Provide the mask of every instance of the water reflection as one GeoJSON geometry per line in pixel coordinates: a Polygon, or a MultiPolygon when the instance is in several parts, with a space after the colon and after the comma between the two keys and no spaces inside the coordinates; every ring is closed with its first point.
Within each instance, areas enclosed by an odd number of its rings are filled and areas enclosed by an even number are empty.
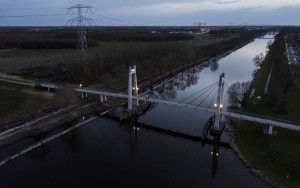
{"type": "MultiPolygon", "coordinates": [[[[209,140],[208,136],[209,132],[209,128],[212,126],[213,122],[213,117],[211,117],[207,123],[209,125],[207,131],[207,135],[202,141],[198,141],[193,144],[195,145],[197,152],[197,157],[201,160],[202,151],[200,150],[199,149],[200,153],[198,153],[198,146],[201,146],[203,150],[204,148],[207,144],[211,145],[210,148],[212,148],[212,151],[210,152],[212,161],[211,172],[211,177],[214,178],[216,177],[218,170],[218,163],[220,155],[219,151],[221,146],[220,142],[220,138],[219,136],[215,136],[209,137],[213,140],[209,140]],[[206,141],[211,141],[209,142],[206,141]]],[[[143,129],[139,127],[139,125],[135,123],[130,123],[132,124],[122,125],[124,130],[125,130],[129,133],[130,143],[129,141],[130,151],[133,156],[138,155],[139,151],[138,151],[138,141],[139,133],[142,129],[143,132],[148,129],[143,129]]],[[[159,134],[167,136],[176,138],[176,136],[168,134],[162,133],[158,131],[159,134]]],[[[143,147],[141,147],[140,150],[143,150],[143,147]]],[[[179,136],[178,139],[180,139],[179,136]]],[[[144,152],[142,151],[140,151],[140,152],[144,152]]],[[[206,152],[205,150],[204,153],[206,152]]]]}
{"type": "Polygon", "coordinates": [[[138,126],[132,124],[130,127],[129,131],[130,137],[130,150],[132,154],[135,154],[137,152],[138,146],[138,133],[140,129],[138,126]]]}
{"type": "Polygon", "coordinates": [[[217,71],[219,67],[218,61],[214,61],[210,63],[210,70],[213,72],[217,71]]]}
{"type": "Polygon", "coordinates": [[[68,134],[61,137],[60,136],[61,141],[65,144],[65,149],[69,150],[73,153],[75,154],[76,153],[80,152],[82,143],[83,140],[82,140],[80,132],[79,132],[75,130],[73,131],[68,134]]]}
{"type": "Polygon", "coordinates": [[[220,141],[220,137],[216,136],[214,136],[213,141],[214,141],[213,144],[213,151],[211,152],[212,158],[212,178],[215,178],[216,174],[217,174],[218,168],[219,153],[220,141]]]}
{"type": "Polygon", "coordinates": [[[147,94],[148,96],[160,98],[160,99],[171,100],[176,99],[178,90],[179,91],[185,91],[186,89],[187,88],[193,85],[197,85],[198,83],[198,79],[199,79],[197,71],[194,68],[190,70],[189,71],[180,73],[179,75],[169,82],[163,82],[163,84],[161,86],[154,90],[149,91],[147,94]]]}

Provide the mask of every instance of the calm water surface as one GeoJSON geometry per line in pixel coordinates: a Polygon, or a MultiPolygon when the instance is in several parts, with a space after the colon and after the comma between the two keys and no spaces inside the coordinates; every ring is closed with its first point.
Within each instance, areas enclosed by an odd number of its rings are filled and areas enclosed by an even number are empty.
{"type": "MultiPolygon", "coordinates": [[[[0,168],[0,187],[114,187],[219,187],[269,187],[257,177],[251,174],[250,170],[246,168],[231,149],[219,148],[217,159],[211,155],[213,145],[202,145],[201,143],[182,139],[143,129],[138,129],[112,120],[97,118],[89,123],[22,156],[6,164],[0,168]]],[[[164,88],[158,88],[153,95],[164,98],[180,101],[188,96],[217,81],[220,74],[224,72],[226,76],[226,81],[229,85],[237,81],[249,81],[255,68],[252,62],[253,58],[258,54],[266,51],[268,40],[257,39],[246,46],[234,52],[210,66],[197,68],[193,71],[181,75],[164,88]]],[[[201,135],[203,125],[212,114],[202,112],[163,105],[158,105],[138,120],[138,121],[151,125],[170,129],[199,136],[201,135]]],[[[0,159],[23,146],[20,144],[3,149],[0,153],[0,159]]],[[[214,97],[209,97],[202,105],[208,106],[214,102],[214,97]]],[[[199,104],[204,99],[197,99],[192,104],[199,104]]],[[[26,141],[23,145],[29,144],[26,141]]]]}

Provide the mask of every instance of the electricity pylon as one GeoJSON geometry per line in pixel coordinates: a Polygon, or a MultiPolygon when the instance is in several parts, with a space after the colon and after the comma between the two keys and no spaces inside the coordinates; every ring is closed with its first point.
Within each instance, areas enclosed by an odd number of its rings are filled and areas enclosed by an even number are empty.
{"type": "Polygon", "coordinates": [[[77,48],[83,52],[86,52],[88,48],[85,26],[90,26],[94,24],[95,24],[94,20],[90,18],[83,16],[86,14],[93,14],[92,9],[91,11],[92,6],[82,5],[83,4],[78,4],[71,7],[67,8],[67,14],[73,14],[77,16],[71,19],[67,22],[67,25],[76,26],[78,27],[77,36],[77,48]]]}
{"type": "Polygon", "coordinates": [[[207,22],[203,22],[199,21],[200,22],[194,22],[195,27],[196,26],[199,26],[201,29],[202,26],[206,26],[207,24],[207,22]]]}

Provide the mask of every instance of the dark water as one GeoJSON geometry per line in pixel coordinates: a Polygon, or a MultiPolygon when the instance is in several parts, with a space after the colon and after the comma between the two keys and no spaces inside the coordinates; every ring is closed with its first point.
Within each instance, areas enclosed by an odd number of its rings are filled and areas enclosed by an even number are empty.
{"type": "MultiPolygon", "coordinates": [[[[0,168],[0,187],[121,187],[254,187],[269,187],[257,177],[251,174],[250,170],[246,168],[231,149],[219,147],[217,158],[210,153],[215,149],[212,145],[203,145],[198,142],[190,141],[139,128],[139,129],[111,120],[98,118],[89,123],[22,156],[11,161],[0,168]]],[[[197,68],[190,74],[181,76],[166,87],[163,93],[158,87],[157,95],[165,94],[164,97],[179,101],[197,91],[217,81],[219,74],[225,71],[228,84],[238,81],[246,81],[251,80],[251,74],[255,67],[251,61],[256,55],[266,50],[267,40],[258,39],[253,42],[222,59],[214,67],[197,68]]],[[[138,121],[153,125],[200,136],[203,125],[211,114],[181,108],[158,105],[138,121]]],[[[203,104],[209,105],[213,99],[209,97],[210,101],[203,104]]],[[[5,151],[10,150],[6,147],[5,151]]]]}
{"type": "Polygon", "coordinates": [[[264,185],[259,179],[251,175],[248,169],[244,168],[233,152],[228,149],[220,148],[220,156],[217,168],[218,172],[215,177],[212,177],[213,171],[213,162],[211,154],[211,146],[205,146],[202,148],[200,143],[188,141],[141,129],[135,133],[129,126],[120,126],[118,122],[110,120],[99,118],[67,135],[53,141],[7,164],[0,169],[0,187],[27,187],[31,186],[40,187],[152,187],[245,187],[263,187],[264,185]]]}

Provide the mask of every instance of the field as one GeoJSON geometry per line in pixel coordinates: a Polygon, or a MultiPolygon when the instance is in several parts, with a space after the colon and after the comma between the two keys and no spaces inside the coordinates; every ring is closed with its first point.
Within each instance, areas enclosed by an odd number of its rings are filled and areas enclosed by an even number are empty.
{"type": "Polygon", "coordinates": [[[33,92],[30,91],[31,89],[24,87],[17,87],[9,84],[5,84],[1,83],[0,86],[0,107],[1,105],[0,112],[0,121],[2,121],[8,118],[13,114],[17,115],[18,114],[23,114],[32,115],[32,114],[37,112],[40,108],[50,101],[51,96],[49,94],[48,96],[44,94],[39,96],[33,92]]]}

